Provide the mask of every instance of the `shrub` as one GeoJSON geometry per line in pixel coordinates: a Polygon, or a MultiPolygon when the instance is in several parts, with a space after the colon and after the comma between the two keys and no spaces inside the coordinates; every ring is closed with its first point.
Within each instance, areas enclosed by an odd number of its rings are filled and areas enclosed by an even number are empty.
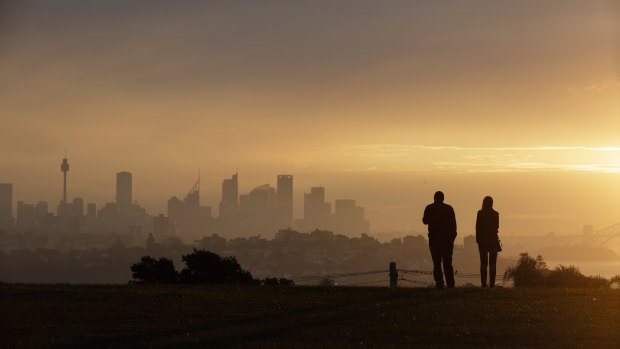
{"type": "Polygon", "coordinates": [[[585,276],[574,266],[566,266],[560,265],[551,272],[546,280],[546,285],[550,287],[584,287],[588,288],[605,287],[609,287],[609,281],[599,276],[585,276]]]}
{"type": "Polygon", "coordinates": [[[504,281],[513,280],[515,287],[532,287],[543,286],[545,275],[549,272],[545,263],[540,255],[535,259],[531,257],[528,253],[521,253],[516,266],[507,267],[503,277],[504,281]]]}
{"type": "Polygon", "coordinates": [[[531,257],[526,253],[521,253],[517,264],[508,268],[504,275],[504,281],[513,280],[515,287],[560,287],[587,288],[608,287],[611,281],[599,276],[585,276],[574,266],[567,266],[561,265],[550,271],[543,259],[539,254],[535,259],[531,257]]]}
{"type": "Polygon", "coordinates": [[[194,250],[193,254],[184,255],[182,259],[186,266],[181,272],[180,277],[182,283],[197,284],[255,284],[259,282],[253,278],[250,272],[243,270],[237,261],[235,257],[221,257],[214,253],[204,250],[194,250]]]}
{"type": "Polygon", "coordinates": [[[173,283],[178,282],[179,276],[174,267],[172,260],[165,258],[161,258],[157,260],[149,256],[143,256],[139,263],[133,264],[130,268],[132,272],[133,279],[137,280],[141,283],[173,283]]]}

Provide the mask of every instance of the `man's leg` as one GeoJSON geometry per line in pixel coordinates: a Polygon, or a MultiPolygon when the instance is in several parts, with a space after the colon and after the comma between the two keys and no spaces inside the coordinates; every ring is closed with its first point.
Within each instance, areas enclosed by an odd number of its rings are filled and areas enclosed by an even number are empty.
{"type": "Polygon", "coordinates": [[[433,275],[437,288],[443,288],[444,284],[441,267],[442,255],[441,248],[439,243],[433,239],[429,238],[429,247],[433,263],[433,275]]]}
{"type": "Polygon", "coordinates": [[[442,247],[442,254],[444,274],[445,274],[447,287],[452,289],[455,285],[454,274],[452,263],[453,246],[453,242],[446,242],[442,247]]]}
{"type": "Polygon", "coordinates": [[[487,275],[488,257],[488,253],[486,247],[481,244],[479,244],[480,263],[480,267],[481,283],[482,287],[486,287],[487,275]]]}
{"type": "Polygon", "coordinates": [[[496,264],[498,251],[493,250],[488,254],[490,255],[489,266],[489,278],[490,280],[489,285],[492,289],[495,285],[496,271],[496,264]]]}

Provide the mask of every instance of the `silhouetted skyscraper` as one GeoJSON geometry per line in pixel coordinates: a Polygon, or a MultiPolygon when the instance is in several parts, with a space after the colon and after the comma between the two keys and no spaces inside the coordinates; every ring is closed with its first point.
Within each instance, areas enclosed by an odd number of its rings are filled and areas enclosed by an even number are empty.
{"type": "Polygon", "coordinates": [[[274,223],[274,216],[276,196],[276,190],[268,184],[264,184],[255,188],[249,193],[248,212],[248,225],[249,231],[253,234],[259,234],[272,233],[277,230],[274,223]]]}
{"type": "Polygon", "coordinates": [[[118,172],[116,178],[116,204],[120,213],[125,214],[129,213],[132,205],[132,174],[128,172],[118,172]]]}
{"type": "Polygon", "coordinates": [[[364,210],[362,207],[356,206],[355,200],[335,200],[335,213],[334,218],[337,232],[343,234],[351,234],[355,235],[369,232],[369,225],[368,221],[364,219],[364,210]]]}
{"type": "Polygon", "coordinates": [[[310,193],[304,193],[304,217],[303,224],[304,228],[309,230],[320,229],[332,229],[331,225],[331,204],[326,202],[325,201],[325,187],[312,187],[310,193]]]}
{"type": "Polygon", "coordinates": [[[87,206],[87,217],[92,220],[94,220],[96,217],[96,204],[94,203],[88,203],[87,206]]]}
{"type": "Polygon", "coordinates": [[[17,211],[16,228],[20,231],[30,231],[34,228],[35,224],[35,210],[33,204],[27,204],[21,201],[17,201],[17,211]]]}
{"type": "Polygon", "coordinates": [[[0,183],[0,227],[7,227],[12,225],[12,184],[8,183],[0,183]]]}
{"type": "Polygon", "coordinates": [[[83,199],[78,197],[79,198],[74,198],[74,199],[71,206],[71,216],[74,217],[82,217],[84,212],[84,206],[83,199]]]}
{"type": "Polygon", "coordinates": [[[277,186],[276,209],[276,213],[277,223],[281,225],[286,225],[288,226],[292,225],[293,217],[293,175],[277,175],[277,186]]]}
{"type": "Polygon", "coordinates": [[[222,198],[219,207],[219,216],[221,220],[229,221],[237,218],[239,209],[238,196],[238,175],[236,172],[231,179],[224,179],[222,185],[222,198]]]}
{"type": "Polygon", "coordinates": [[[35,215],[36,223],[39,224],[43,224],[48,213],[48,203],[45,201],[39,201],[35,206],[34,211],[35,209],[35,215]]]}
{"type": "Polygon", "coordinates": [[[190,236],[196,238],[207,233],[212,223],[211,208],[206,206],[200,206],[200,175],[197,181],[182,201],[175,196],[168,200],[168,216],[170,223],[180,235],[190,236]]]}

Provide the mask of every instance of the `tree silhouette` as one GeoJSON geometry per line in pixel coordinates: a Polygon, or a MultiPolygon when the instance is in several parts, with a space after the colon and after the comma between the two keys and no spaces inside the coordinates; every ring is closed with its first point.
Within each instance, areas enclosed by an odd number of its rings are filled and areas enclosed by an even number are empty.
{"type": "Polygon", "coordinates": [[[179,276],[174,267],[172,260],[163,257],[157,260],[149,256],[144,256],[139,263],[134,264],[129,268],[131,269],[133,278],[142,283],[175,283],[179,281],[179,276]]]}
{"type": "Polygon", "coordinates": [[[194,250],[193,254],[184,255],[182,259],[186,266],[181,272],[180,277],[182,283],[197,284],[255,284],[259,282],[253,278],[250,272],[243,270],[237,261],[235,257],[221,257],[214,253],[204,250],[194,250]]]}

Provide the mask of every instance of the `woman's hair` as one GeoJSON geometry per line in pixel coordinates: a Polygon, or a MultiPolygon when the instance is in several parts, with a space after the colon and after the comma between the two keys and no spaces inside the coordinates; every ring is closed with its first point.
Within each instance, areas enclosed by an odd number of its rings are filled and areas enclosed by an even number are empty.
{"type": "Polygon", "coordinates": [[[493,205],[493,198],[489,196],[487,196],[483,199],[482,208],[483,210],[490,209],[492,209],[493,205]]]}

